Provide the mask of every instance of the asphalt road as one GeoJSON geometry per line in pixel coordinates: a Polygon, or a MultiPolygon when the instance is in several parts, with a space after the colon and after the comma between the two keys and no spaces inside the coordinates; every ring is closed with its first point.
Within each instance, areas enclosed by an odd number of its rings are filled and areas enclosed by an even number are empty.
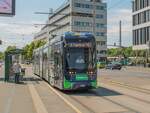
{"type": "Polygon", "coordinates": [[[98,83],[99,87],[95,90],[84,91],[62,92],[49,86],[47,83],[32,74],[32,68],[27,66],[26,74],[25,78],[22,84],[6,83],[0,81],[0,91],[1,89],[0,98],[0,113],[150,113],[150,76],[149,71],[142,70],[138,71],[133,69],[124,69],[120,71],[116,70],[99,70],[98,77],[98,83]]]}

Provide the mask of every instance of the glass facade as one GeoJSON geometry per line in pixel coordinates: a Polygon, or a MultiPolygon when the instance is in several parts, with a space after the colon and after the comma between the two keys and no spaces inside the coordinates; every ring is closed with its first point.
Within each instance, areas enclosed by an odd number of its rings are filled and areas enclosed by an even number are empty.
{"type": "Polygon", "coordinates": [[[106,33],[102,32],[96,32],[96,36],[106,36],[106,33]]]}
{"type": "Polygon", "coordinates": [[[133,12],[137,11],[146,7],[150,6],[150,0],[135,0],[133,3],[133,12]]]}
{"type": "Polygon", "coordinates": [[[144,27],[146,28],[136,29],[138,30],[133,30],[133,45],[140,45],[147,44],[147,43],[150,39],[150,27],[144,27]]]}
{"type": "MultiPolygon", "coordinates": [[[[75,21],[74,24],[74,26],[85,27],[92,27],[94,25],[90,22],[85,22],[75,21]]],[[[106,25],[105,24],[97,23],[96,22],[96,27],[99,28],[106,28],[106,25]]]]}
{"type": "Polygon", "coordinates": [[[150,10],[146,10],[146,11],[139,13],[133,16],[133,26],[145,23],[150,21],[150,10]]]}
{"type": "MultiPolygon", "coordinates": [[[[75,3],[75,5],[73,6],[80,8],[82,8],[93,9],[93,5],[86,4],[80,3],[75,3]]],[[[106,7],[104,6],[98,6],[97,4],[96,9],[99,10],[106,10],[106,7]]]]}
{"type": "Polygon", "coordinates": [[[150,39],[150,26],[149,21],[150,23],[150,8],[148,8],[150,5],[150,0],[134,0],[133,5],[133,30],[134,28],[133,33],[133,44],[134,46],[143,45],[147,45],[147,43],[150,39]]]}

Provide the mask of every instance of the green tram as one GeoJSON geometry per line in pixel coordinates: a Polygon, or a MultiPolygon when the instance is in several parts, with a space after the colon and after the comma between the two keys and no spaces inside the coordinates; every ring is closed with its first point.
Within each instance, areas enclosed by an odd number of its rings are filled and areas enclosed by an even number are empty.
{"type": "Polygon", "coordinates": [[[96,57],[96,42],[94,36],[90,33],[79,33],[79,34],[71,32],[67,32],[61,36],[57,36],[49,41],[49,43],[42,47],[34,51],[34,64],[33,62],[34,68],[34,74],[38,75],[39,76],[48,82],[49,84],[62,90],[67,90],[88,89],[92,89],[97,87],[97,78],[96,57]]]}

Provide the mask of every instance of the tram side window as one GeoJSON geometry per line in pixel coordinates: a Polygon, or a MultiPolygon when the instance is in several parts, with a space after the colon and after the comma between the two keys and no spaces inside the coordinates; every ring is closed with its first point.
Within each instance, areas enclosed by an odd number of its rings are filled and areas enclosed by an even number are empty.
{"type": "Polygon", "coordinates": [[[55,52],[54,57],[55,67],[56,65],[59,69],[61,66],[61,54],[57,52],[55,52]]]}
{"type": "Polygon", "coordinates": [[[50,56],[49,54],[50,58],[49,59],[52,64],[52,61],[54,61],[54,47],[52,46],[50,46],[49,50],[50,56]]]}
{"type": "Polygon", "coordinates": [[[35,63],[36,65],[40,63],[38,63],[39,57],[37,54],[35,57],[35,63]]]}

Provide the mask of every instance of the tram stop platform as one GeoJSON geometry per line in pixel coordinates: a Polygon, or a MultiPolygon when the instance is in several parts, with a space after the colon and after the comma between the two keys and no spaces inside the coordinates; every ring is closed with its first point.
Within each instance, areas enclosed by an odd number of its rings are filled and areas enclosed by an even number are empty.
{"type": "Polygon", "coordinates": [[[23,68],[26,68],[26,74],[20,84],[16,84],[10,80],[10,82],[4,82],[5,78],[4,80],[3,72],[4,73],[2,68],[0,68],[0,113],[74,113],[74,111],[65,104],[64,103],[61,99],[58,98],[54,92],[49,89],[48,84],[43,81],[39,78],[34,75],[33,75],[31,66],[28,66],[23,68]],[[59,108],[57,107],[58,105],[59,107],[59,108]]]}
{"type": "Polygon", "coordinates": [[[13,79],[15,78],[11,77],[10,79],[10,82],[4,82],[4,73],[3,68],[0,68],[0,113],[36,113],[36,111],[34,107],[34,105],[32,101],[31,95],[27,84],[32,80],[32,77],[30,76],[26,76],[23,81],[19,84],[15,84],[13,79]]]}

